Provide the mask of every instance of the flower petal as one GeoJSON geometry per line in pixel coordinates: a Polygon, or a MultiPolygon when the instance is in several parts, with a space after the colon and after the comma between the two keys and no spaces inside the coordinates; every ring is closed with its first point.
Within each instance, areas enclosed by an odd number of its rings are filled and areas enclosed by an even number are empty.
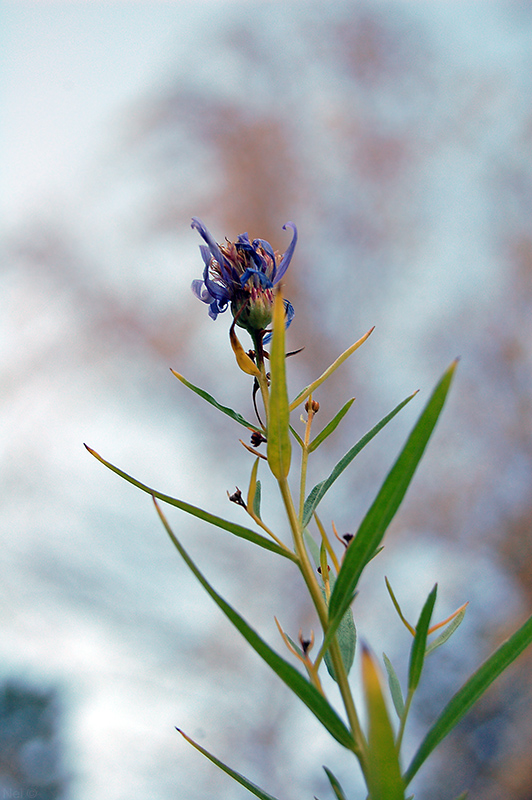
{"type": "Polygon", "coordinates": [[[255,239],[253,242],[253,247],[257,249],[260,245],[271,260],[271,266],[269,270],[266,266],[266,273],[270,279],[273,285],[277,268],[276,263],[275,255],[272,247],[268,241],[261,239],[255,239]]]}
{"type": "Polygon", "coordinates": [[[240,278],[240,284],[243,288],[252,275],[256,275],[258,278],[262,287],[268,289],[270,289],[274,286],[269,278],[261,269],[257,269],[250,267],[248,267],[240,278]]]}
{"type": "Polygon", "coordinates": [[[276,275],[272,283],[277,283],[284,275],[291,261],[298,237],[296,225],[291,222],[287,222],[283,227],[284,231],[289,226],[293,231],[293,235],[292,240],[288,248],[285,252],[278,266],[276,275]]]}
{"type": "MultiPolygon", "coordinates": [[[[220,267],[223,277],[229,283],[231,279],[231,274],[229,270],[226,261],[223,256],[218,245],[211,234],[200,219],[194,216],[192,219],[191,227],[197,230],[207,244],[212,257],[216,260],[220,267]]],[[[205,256],[203,250],[202,251],[202,255],[205,261],[205,256]]]]}
{"type": "MultiPolygon", "coordinates": [[[[288,300],[284,299],[285,315],[285,329],[288,329],[295,315],[295,311],[292,305],[288,300]]],[[[272,338],[273,332],[268,332],[263,339],[264,344],[268,343],[272,338]]]]}
{"type": "Polygon", "coordinates": [[[199,279],[196,279],[192,281],[191,287],[192,291],[197,298],[203,302],[207,303],[211,303],[212,297],[208,290],[205,286],[204,281],[199,279]]]}

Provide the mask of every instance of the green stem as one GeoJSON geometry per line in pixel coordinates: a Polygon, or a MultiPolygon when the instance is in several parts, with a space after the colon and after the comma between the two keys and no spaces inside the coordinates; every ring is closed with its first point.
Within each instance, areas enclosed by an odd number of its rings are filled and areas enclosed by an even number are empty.
{"type": "MultiPolygon", "coordinates": [[[[327,606],[304,544],[301,527],[297,517],[287,480],[284,478],[278,481],[283,500],[293,534],[294,545],[302,575],[309,591],[321,624],[324,634],[328,629],[328,611],[327,606]]],[[[337,640],[334,638],[329,648],[337,682],[355,742],[356,749],[354,751],[358,758],[364,775],[366,774],[366,741],[360,724],[337,640]]]]}
{"type": "Polygon", "coordinates": [[[283,478],[278,481],[280,489],[292,532],[295,550],[299,560],[299,566],[306,584],[309,590],[321,624],[323,629],[326,629],[328,622],[328,613],[326,604],[313,568],[310,562],[303,540],[300,524],[296,513],[287,479],[283,478]]]}
{"type": "Polygon", "coordinates": [[[398,752],[400,752],[407,719],[410,708],[414,695],[415,689],[409,689],[407,695],[405,702],[404,709],[400,722],[400,724],[397,736],[396,747],[398,752]]]}
{"type": "Polygon", "coordinates": [[[262,342],[264,331],[257,331],[259,332],[250,333],[254,346],[256,363],[261,373],[259,378],[257,379],[259,384],[266,417],[266,427],[267,427],[269,412],[269,390],[264,358],[264,352],[262,342]]]}
{"type": "Polygon", "coordinates": [[[306,442],[307,437],[305,435],[305,440],[303,444],[302,451],[301,465],[300,482],[299,505],[298,526],[301,530],[303,518],[306,487],[306,480],[307,470],[309,451],[307,441],[306,442]]]}

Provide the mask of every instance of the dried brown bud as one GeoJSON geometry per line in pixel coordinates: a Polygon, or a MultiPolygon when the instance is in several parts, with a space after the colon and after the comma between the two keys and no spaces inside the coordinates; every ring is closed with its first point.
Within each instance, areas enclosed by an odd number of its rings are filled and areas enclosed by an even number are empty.
{"type": "Polygon", "coordinates": [[[301,646],[304,655],[306,655],[312,648],[314,644],[314,633],[315,632],[311,631],[311,638],[307,639],[303,638],[302,631],[301,629],[299,632],[299,642],[301,646]]]}
{"type": "Polygon", "coordinates": [[[320,404],[316,400],[312,400],[310,404],[308,400],[305,404],[305,410],[308,414],[310,409],[314,415],[315,414],[319,411],[320,404]]]}
{"type": "Polygon", "coordinates": [[[230,495],[227,491],[229,500],[245,508],[247,508],[246,504],[243,500],[241,490],[236,486],[236,492],[230,495]]]}
{"type": "Polygon", "coordinates": [[[266,438],[263,435],[263,434],[257,431],[254,431],[251,436],[251,443],[254,447],[258,447],[261,443],[266,442],[266,438]]]}

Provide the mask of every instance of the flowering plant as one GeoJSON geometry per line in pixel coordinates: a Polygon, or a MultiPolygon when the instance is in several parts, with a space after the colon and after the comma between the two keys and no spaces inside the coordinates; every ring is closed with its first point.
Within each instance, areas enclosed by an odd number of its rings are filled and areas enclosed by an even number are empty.
{"type": "MultiPolygon", "coordinates": [[[[307,469],[309,458],[337,428],[353,403],[351,398],[316,436],[311,433],[319,405],[314,398],[329,377],[369,338],[370,330],[338,357],[325,372],[290,400],[287,393],[285,332],[295,313],[290,303],[282,297],[281,280],[292,259],[298,236],[293,222],[285,225],[293,230],[292,242],[282,257],[266,241],[241,234],[235,243],[217,244],[202,222],[194,217],[192,224],[206,243],[200,247],[204,265],[203,279],[192,282],[193,293],[208,305],[211,318],[231,308],[230,340],[239,368],[252,377],[256,422],[251,422],[172,370],[184,385],[251,433],[251,443],[243,446],[254,456],[246,498],[239,490],[229,499],[241,505],[255,526],[250,529],[152,489],[90,451],[101,463],[152,497],[160,519],[182,559],[244,639],[317,718],[337,743],[357,760],[371,800],[405,800],[408,785],[428,757],[492,683],[532,641],[532,616],[502,644],[457,691],[431,726],[407,767],[403,764],[402,741],[408,717],[422,674],[426,657],[449,640],[464,618],[467,603],[441,623],[432,621],[438,586],[429,593],[415,626],[406,621],[388,580],[386,586],[399,617],[412,636],[408,672],[403,685],[390,660],[383,655],[384,672],[369,647],[361,646],[361,681],[366,725],[362,724],[349,678],[358,642],[352,607],[360,578],[368,563],[379,554],[385,533],[404,497],[443,408],[456,368],[456,361],[444,372],[355,534],[341,538],[331,524],[336,543],[316,512],[328,490],[365,446],[412,400],[416,392],[402,401],[346,452],[330,473],[308,492],[307,469]],[[319,634],[292,640],[276,621],[289,658],[275,651],[209,583],[171,529],[158,501],[169,504],[289,561],[300,571],[316,613],[319,634]],[[270,529],[263,515],[258,469],[262,461],[277,481],[291,535],[290,543],[270,529]],[[344,713],[340,714],[325,693],[320,675],[324,665],[338,686],[344,713]],[[246,353],[235,331],[236,324],[250,333],[254,348],[246,353]],[[291,414],[304,407],[302,434],[291,425],[291,414]],[[293,469],[292,446],[299,451],[299,469],[293,469]],[[397,719],[393,721],[389,706],[388,693],[397,719]],[[256,398],[261,393],[262,415],[256,398]],[[269,353],[263,347],[272,339],[269,353]],[[266,455],[258,449],[265,442],[266,455]]],[[[189,743],[255,796],[264,800],[276,799],[181,732],[189,743]]],[[[324,768],[336,800],[347,800],[347,796],[330,768],[324,768]]]]}

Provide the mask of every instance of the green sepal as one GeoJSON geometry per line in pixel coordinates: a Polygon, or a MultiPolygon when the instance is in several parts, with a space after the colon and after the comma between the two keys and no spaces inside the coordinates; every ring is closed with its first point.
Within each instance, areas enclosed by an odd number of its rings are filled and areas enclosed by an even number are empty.
{"type": "Polygon", "coordinates": [[[172,369],[171,370],[172,374],[187,387],[197,394],[220,411],[248,429],[261,433],[263,433],[263,429],[248,421],[240,414],[232,409],[222,405],[212,397],[209,393],[193,384],[186,379],[179,373],[172,369]]]}
{"type": "Polygon", "coordinates": [[[270,356],[270,372],[271,378],[269,398],[269,405],[267,439],[267,452],[268,462],[272,473],[279,480],[284,480],[288,476],[291,459],[291,445],[289,431],[289,413],[286,380],[285,331],[285,310],[282,295],[278,291],[275,297],[273,313],[273,335],[270,356]]]}
{"type": "Polygon", "coordinates": [[[247,540],[266,549],[297,562],[297,557],[287,548],[283,548],[275,542],[247,528],[219,517],[185,502],[159,492],[138,481],[117,467],[103,459],[100,455],[85,444],[86,449],[102,464],[133,485],[152,496],[168,504],[176,507],[219,528],[223,529],[239,537],[247,540]]]}
{"type": "Polygon", "coordinates": [[[420,745],[405,774],[406,785],[410,782],[426,759],[436,747],[460,721],[474,704],[484,693],[499,675],[532,643],[532,615],[521,627],[492,654],[454,695],[431,727],[420,745]]]}
{"type": "Polygon", "coordinates": [[[462,622],[465,616],[466,608],[463,608],[451,621],[436,638],[426,647],[426,654],[427,656],[447,641],[457,629],[462,622]]]}
{"type": "Polygon", "coordinates": [[[417,393],[417,391],[404,400],[397,406],[355,444],[340,460],[335,466],[329,476],[323,481],[315,485],[305,500],[303,516],[303,525],[308,525],[313,513],[327,491],[341,474],[349,465],[360,452],[371,440],[417,393]]]}
{"type": "Polygon", "coordinates": [[[277,800],[274,796],[266,792],[241,774],[237,772],[201,746],[187,735],[181,729],[177,728],[175,729],[199,752],[234,780],[246,788],[249,792],[262,800],[277,800]]]}
{"type": "Polygon", "coordinates": [[[332,434],[349,410],[355,399],[356,398],[351,398],[340,410],[335,416],[317,436],[312,441],[309,446],[309,452],[313,452],[330,434],[332,434]]]}
{"type": "Polygon", "coordinates": [[[348,547],[343,560],[330,601],[329,607],[330,623],[342,616],[352,601],[358,581],[366,565],[380,545],[387,529],[403,499],[439,417],[449,390],[457,362],[455,361],[447,370],[433,392],[427,404],[395,463],[386,478],[376,498],[363,520],[356,535],[348,547]]]}
{"type": "Polygon", "coordinates": [[[189,568],[210,596],[250,645],[258,654],[313,713],[335,739],[346,748],[353,750],[356,746],[351,733],[333,708],[326,699],[304,676],[267,644],[236,610],[231,607],[213,588],[192,560],[171,529],[154,497],[154,502],[160,518],[172,542],[189,568]]]}
{"type": "Polygon", "coordinates": [[[383,660],[387,671],[389,688],[396,713],[400,720],[401,720],[404,714],[405,706],[400,682],[393,666],[391,662],[385,653],[383,653],[383,660]]]}
{"type": "Polygon", "coordinates": [[[426,642],[429,628],[437,593],[437,583],[430,593],[424,605],[419,618],[411,650],[409,667],[408,684],[408,692],[415,691],[419,683],[424,663],[426,652],[426,642]]]}
{"type": "Polygon", "coordinates": [[[346,796],[338,780],[331,771],[326,766],[322,766],[328,778],[332,788],[337,800],[346,800],[346,796]]]}

